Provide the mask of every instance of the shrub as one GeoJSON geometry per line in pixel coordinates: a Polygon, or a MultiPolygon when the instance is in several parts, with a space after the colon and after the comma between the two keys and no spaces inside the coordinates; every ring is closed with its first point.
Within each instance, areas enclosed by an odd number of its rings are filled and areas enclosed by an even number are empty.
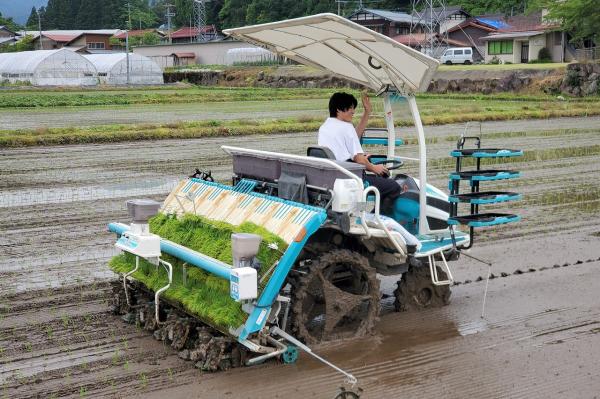
{"type": "Polygon", "coordinates": [[[538,57],[539,62],[552,62],[552,56],[550,50],[546,47],[544,47],[539,50],[538,57]]]}
{"type": "Polygon", "coordinates": [[[581,78],[579,75],[579,70],[575,69],[569,69],[565,77],[565,81],[568,86],[575,87],[580,87],[581,85],[581,78]]]}

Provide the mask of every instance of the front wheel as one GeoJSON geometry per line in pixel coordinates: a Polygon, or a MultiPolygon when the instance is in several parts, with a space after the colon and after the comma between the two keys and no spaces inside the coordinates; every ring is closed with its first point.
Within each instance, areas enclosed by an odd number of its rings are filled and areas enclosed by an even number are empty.
{"type": "Polygon", "coordinates": [[[448,60],[448,61],[445,62],[446,65],[452,65],[452,62],[448,60]]]}
{"type": "MultiPolygon", "coordinates": [[[[396,311],[403,311],[441,307],[449,304],[451,293],[448,285],[438,286],[433,284],[428,264],[424,262],[420,266],[410,265],[408,271],[403,274],[394,293],[395,299],[394,303],[396,311]]],[[[448,279],[446,273],[436,266],[439,278],[442,280],[448,279]]]]}

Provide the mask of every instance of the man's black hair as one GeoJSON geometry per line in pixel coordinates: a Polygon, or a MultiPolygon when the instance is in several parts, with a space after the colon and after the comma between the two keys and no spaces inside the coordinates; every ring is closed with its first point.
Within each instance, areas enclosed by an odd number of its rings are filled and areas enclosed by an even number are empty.
{"type": "Polygon", "coordinates": [[[356,108],[358,103],[356,98],[352,95],[347,93],[341,92],[337,92],[332,95],[329,101],[329,111],[331,117],[337,117],[337,110],[344,112],[353,107],[356,108]]]}

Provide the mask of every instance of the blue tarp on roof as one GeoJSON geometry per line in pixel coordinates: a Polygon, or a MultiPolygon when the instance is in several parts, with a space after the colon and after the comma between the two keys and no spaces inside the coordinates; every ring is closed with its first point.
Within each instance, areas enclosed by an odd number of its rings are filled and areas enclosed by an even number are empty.
{"type": "Polygon", "coordinates": [[[477,18],[477,20],[483,23],[493,27],[497,29],[502,29],[510,27],[510,25],[509,25],[504,22],[500,20],[491,19],[483,18],[477,18]]]}

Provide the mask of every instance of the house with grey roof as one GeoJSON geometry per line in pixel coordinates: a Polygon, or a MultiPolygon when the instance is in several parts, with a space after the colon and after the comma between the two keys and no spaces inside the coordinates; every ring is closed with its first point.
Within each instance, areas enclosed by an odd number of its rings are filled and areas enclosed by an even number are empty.
{"type": "Polygon", "coordinates": [[[410,34],[411,24],[413,20],[413,15],[402,12],[363,8],[356,11],[348,17],[349,20],[389,37],[400,35],[410,34]]]}
{"type": "Polygon", "coordinates": [[[0,45],[10,44],[16,42],[16,33],[10,30],[7,26],[3,25],[0,25],[0,45]]]}

